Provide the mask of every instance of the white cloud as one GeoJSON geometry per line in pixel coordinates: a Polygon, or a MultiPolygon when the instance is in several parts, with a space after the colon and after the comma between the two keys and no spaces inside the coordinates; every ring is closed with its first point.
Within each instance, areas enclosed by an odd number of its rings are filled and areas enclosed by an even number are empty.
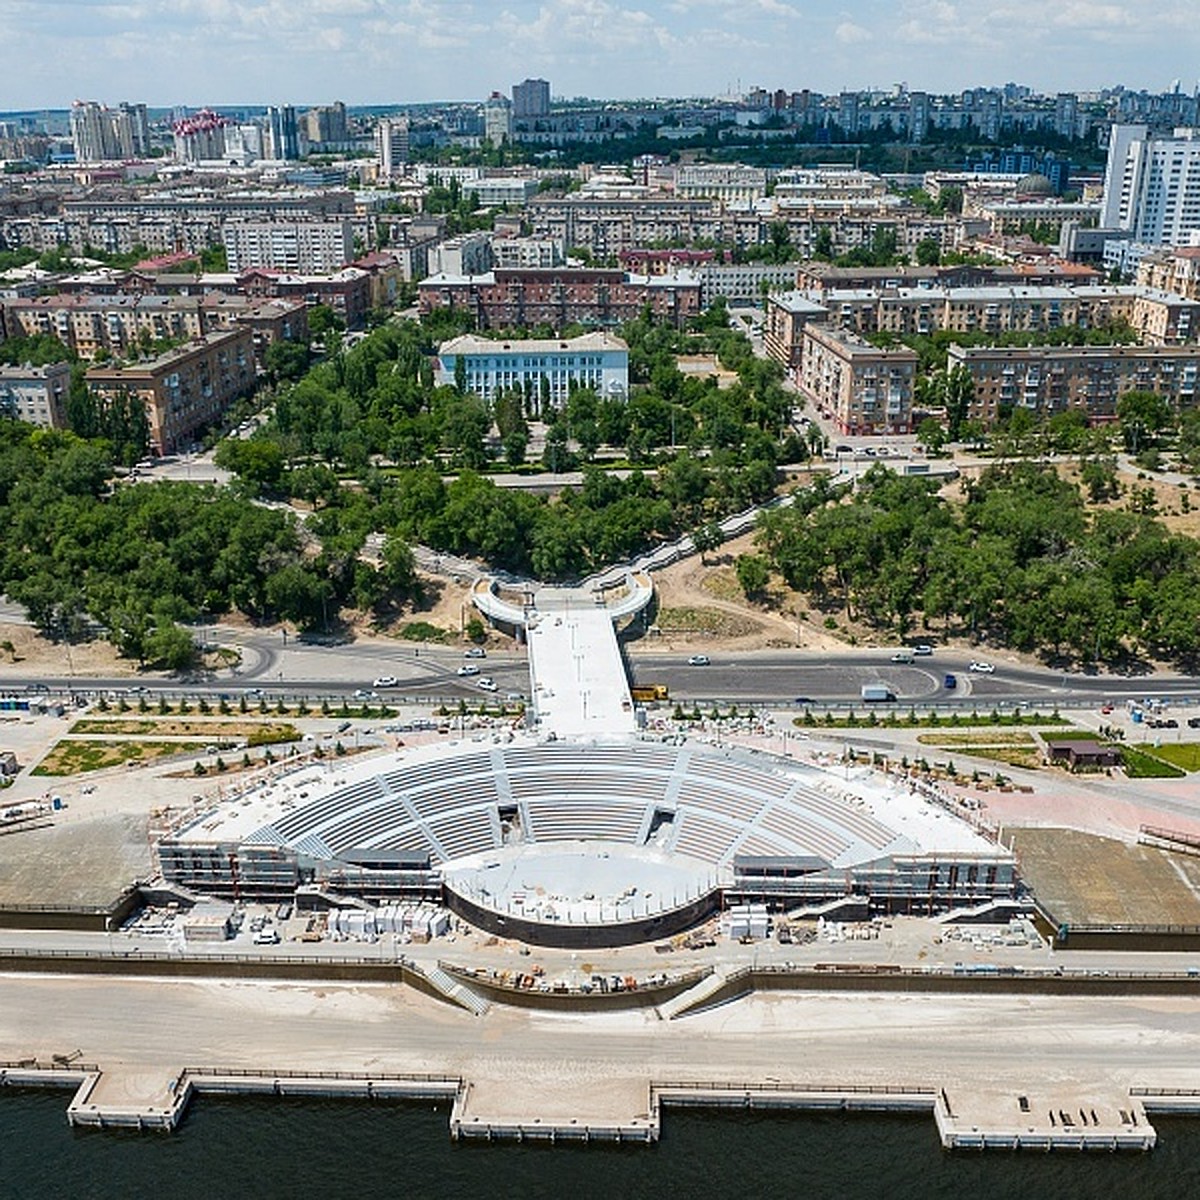
{"type": "Polygon", "coordinates": [[[868,29],[851,21],[844,21],[839,23],[834,31],[835,38],[841,45],[857,45],[873,40],[874,34],[868,29]]]}
{"type": "Polygon", "coordinates": [[[150,104],[293,101],[314,102],[339,96],[353,104],[484,96],[528,75],[545,75],[558,95],[716,94],[734,83],[832,92],[902,79],[930,91],[1014,80],[1052,91],[1118,83],[1155,90],[1196,77],[1200,46],[1196,0],[1156,0],[1152,7],[1108,0],[804,0],[401,0],[0,0],[0,108],[64,106],[77,94],[109,100],[145,98],[150,104]]]}

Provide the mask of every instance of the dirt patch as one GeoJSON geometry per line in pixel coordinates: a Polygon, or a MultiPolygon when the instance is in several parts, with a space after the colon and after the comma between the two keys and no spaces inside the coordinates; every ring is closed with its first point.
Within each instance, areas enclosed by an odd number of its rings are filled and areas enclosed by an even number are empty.
{"type": "Polygon", "coordinates": [[[1022,875],[1056,922],[1076,925],[1200,925],[1200,897],[1176,867],[1183,857],[1145,846],[1133,845],[1072,830],[1009,828],[1022,875]]]}
{"type": "Polygon", "coordinates": [[[718,650],[749,650],[799,646],[812,650],[836,650],[845,644],[827,633],[808,612],[808,603],[801,594],[793,592],[776,576],[761,603],[747,600],[737,582],[734,564],[738,555],[755,553],[753,532],[724,543],[718,556],[690,557],[652,575],[658,604],[656,619],[662,635],[641,640],[639,651],[661,649],[666,652],[693,645],[718,650]],[[676,616],[682,613],[705,613],[705,629],[686,630],[676,616]],[[676,625],[669,629],[662,623],[664,615],[676,625]]]}
{"type": "Polygon", "coordinates": [[[0,679],[9,676],[27,677],[31,675],[70,676],[132,676],[137,674],[136,663],[119,657],[112,645],[102,641],[80,642],[69,645],[44,638],[31,626],[13,623],[0,623],[0,645],[11,642],[12,652],[5,646],[0,652],[0,679]]]}

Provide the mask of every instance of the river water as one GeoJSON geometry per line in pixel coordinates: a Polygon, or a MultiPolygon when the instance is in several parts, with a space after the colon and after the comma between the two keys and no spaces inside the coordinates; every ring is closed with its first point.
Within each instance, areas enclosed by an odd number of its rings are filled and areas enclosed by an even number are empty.
{"type": "Polygon", "coordinates": [[[0,1198],[26,1200],[63,1197],[77,1200],[223,1200],[227,1198],[353,1200],[388,1198],[562,1197],[574,1200],[672,1197],[717,1200],[722,1197],[799,1197],[805,1200],[934,1200],[967,1197],[980,1200],[1154,1200],[1200,1196],[1200,1121],[1159,1120],[1159,1147],[1149,1154],[943,1152],[931,1117],[666,1111],[661,1142],[652,1146],[453,1143],[448,1136],[448,1105],[276,1098],[200,1098],[174,1134],[70,1129],[65,1119],[69,1090],[0,1089],[0,1198]]]}

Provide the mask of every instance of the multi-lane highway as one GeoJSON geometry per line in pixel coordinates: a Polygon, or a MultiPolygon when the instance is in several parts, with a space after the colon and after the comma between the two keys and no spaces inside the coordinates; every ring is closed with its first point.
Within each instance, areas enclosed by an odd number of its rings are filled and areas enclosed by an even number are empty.
{"type": "MultiPolygon", "coordinates": [[[[1066,673],[990,657],[993,673],[972,672],[970,654],[945,649],[909,662],[893,662],[891,649],[834,654],[779,650],[739,653],[712,652],[708,666],[689,666],[686,655],[642,651],[634,646],[627,656],[634,684],[665,684],[672,698],[685,702],[839,705],[861,703],[862,686],[885,683],[896,696],[896,705],[1006,706],[1101,705],[1153,699],[1200,704],[1200,678],[1168,674],[1118,675],[1066,673]]],[[[375,641],[335,645],[314,645],[272,633],[238,633],[244,659],[241,669],[186,679],[152,675],[86,679],[64,675],[2,678],[0,691],[18,692],[31,687],[79,693],[139,689],[237,697],[281,694],[358,699],[495,698],[509,700],[529,696],[528,662],[522,652],[493,653],[481,660],[464,659],[461,649],[375,641]],[[389,675],[397,680],[394,686],[374,688],[373,680],[389,675]],[[460,676],[459,669],[468,664],[478,668],[479,675],[460,676]],[[496,683],[496,691],[484,691],[479,682],[488,677],[496,683]]]]}

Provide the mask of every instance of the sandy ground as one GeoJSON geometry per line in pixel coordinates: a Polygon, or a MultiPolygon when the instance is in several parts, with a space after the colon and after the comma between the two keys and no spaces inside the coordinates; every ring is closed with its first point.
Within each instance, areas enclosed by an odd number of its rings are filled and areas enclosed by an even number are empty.
{"type": "Polygon", "coordinates": [[[28,677],[32,675],[69,676],[94,676],[131,675],[137,674],[137,663],[119,657],[115,649],[105,641],[80,642],[70,645],[50,641],[40,636],[32,626],[14,623],[0,623],[0,643],[11,642],[14,651],[0,650],[0,683],[6,677],[28,677]]]}
{"type": "Polygon", "coordinates": [[[733,563],[739,555],[755,553],[753,532],[724,543],[718,554],[707,556],[702,564],[700,556],[689,557],[653,575],[659,612],[689,608],[712,614],[719,631],[690,633],[665,630],[660,637],[645,637],[638,642],[638,650],[673,652],[701,643],[707,649],[722,651],[752,650],[782,647],[833,652],[845,648],[845,642],[832,635],[810,616],[803,596],[788,589],[778,577],[773,582],[766,601],[760,605],[746,600],[737,581],[733,563]],[[733,632],[719,632],[722,617],[733,632]]]}

